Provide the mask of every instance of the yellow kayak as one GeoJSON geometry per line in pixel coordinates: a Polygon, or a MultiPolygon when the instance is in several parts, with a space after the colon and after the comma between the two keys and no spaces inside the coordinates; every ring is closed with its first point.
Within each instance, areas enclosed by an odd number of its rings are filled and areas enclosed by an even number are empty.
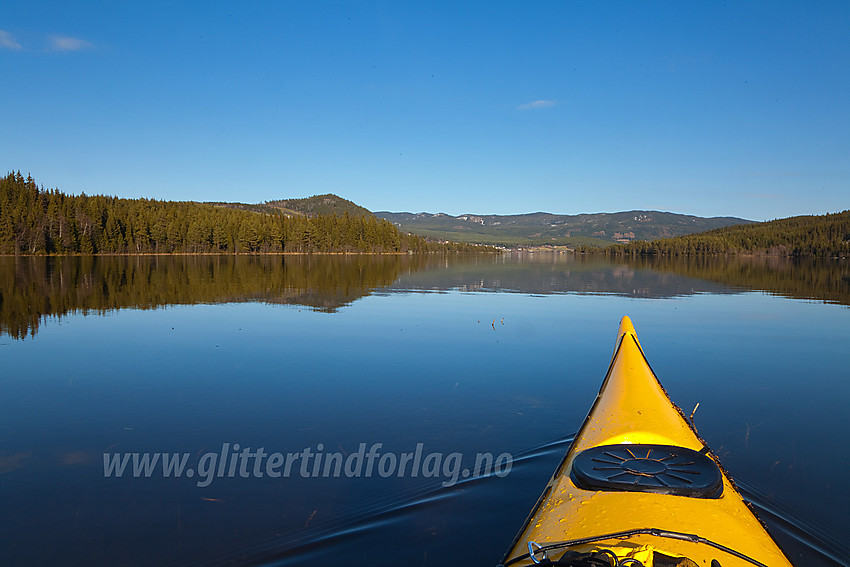
{"type": "Polygon", "coordinates": [[[503,566],[546,565],[656,567],[716,567],[759,566],[778,567],[791,565],[737,491],[715,457],[667,395],[648,364],[629,317],[624,317],[620,324],[615,351],[602,387],[571,447],[503,559],[503,566]]]}

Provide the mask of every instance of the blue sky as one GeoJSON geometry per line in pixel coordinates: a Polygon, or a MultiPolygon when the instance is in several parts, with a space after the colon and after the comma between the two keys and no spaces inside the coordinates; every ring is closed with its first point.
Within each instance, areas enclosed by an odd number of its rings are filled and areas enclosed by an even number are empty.
{"type": "Polygon", "coordinates": [[[568,214],[653,208],[705,216],[737,216],[759,220],[850,209],[850,3],[843,1],[662,2],[541,1],[429,2],[52,2],[5,0],[0,6],[0,170],[29,172],[40,184],[67,192],[181,200],[261,201],[333,192],[373,210],[506,214],[539,211],[568,214]]]}

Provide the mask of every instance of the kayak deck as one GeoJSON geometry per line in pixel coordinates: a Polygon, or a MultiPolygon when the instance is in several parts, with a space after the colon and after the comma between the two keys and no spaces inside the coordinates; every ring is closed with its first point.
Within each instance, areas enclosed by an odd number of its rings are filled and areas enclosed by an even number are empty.
{"type": "Polygon", "coordinates": [[[671,401],[648,364],[629,317],[622,318],[615,352],[598,396],[568,452],[501,564],[523,565],[556,560],[567,550],[584,553],[605,548],[629,565],[649,567],[665,565],[748,566],[756,565],[789,566],[788,562],[679,409],[671,401]]]}

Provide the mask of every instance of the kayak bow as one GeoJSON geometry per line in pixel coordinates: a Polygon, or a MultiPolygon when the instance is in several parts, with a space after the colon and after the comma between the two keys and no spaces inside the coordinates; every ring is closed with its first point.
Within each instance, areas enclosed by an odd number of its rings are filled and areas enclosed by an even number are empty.
{"type": "Polygon", "coordinates": [[[651,567],[682,567],[791,566],[789,562],[745,502],[704,442],[700,439],[679,408],[672,403],[647,362],[629,317],[623,317],[619,328],[615,351],[602,387],[572,445],[502,561],[502,565],[620,565],[651,567]]]}

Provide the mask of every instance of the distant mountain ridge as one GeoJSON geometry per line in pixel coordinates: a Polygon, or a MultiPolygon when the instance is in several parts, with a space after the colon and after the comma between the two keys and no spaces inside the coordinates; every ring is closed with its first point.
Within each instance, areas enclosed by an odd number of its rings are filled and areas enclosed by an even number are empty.
{"type": "Polygon", "coordinates": [[[323,194],[305,198],[279,199],[257,204],[235,203],[205,203],[217,206],[263,213],[282,213],[288,217],[325,215],[377,217],[389,221],[402,231],[434,240],[509,246],[507,247],[551,245],[572,246],[605,246],[642,240],[648,241],[687,235],[735,225],[749,224],[755,221],[734,217],[704,217],[649,210],[569,215],[543,212],[509,215],[466,214],[454,216],[443,213],[373,212],[335,194],[323,194]]]}
{"type": "Polygon", "coordinates": [[[375,212],[376,216],[390,221],[403,231],[422,236],[445,240],[507,245],[597,245],[606,246],[616,242],[626,243],[638,240],[651,240],[686,235],[729,226],[752,223],[756,221],[732,217],[713,217],[709,218],[667,212],[644,210],[623,211],[625,212],[566,215],[541,212],[512,215],[487,215],[467,214],[454,216],[443,213],[396,213],[385,211],[375,212]]]}

